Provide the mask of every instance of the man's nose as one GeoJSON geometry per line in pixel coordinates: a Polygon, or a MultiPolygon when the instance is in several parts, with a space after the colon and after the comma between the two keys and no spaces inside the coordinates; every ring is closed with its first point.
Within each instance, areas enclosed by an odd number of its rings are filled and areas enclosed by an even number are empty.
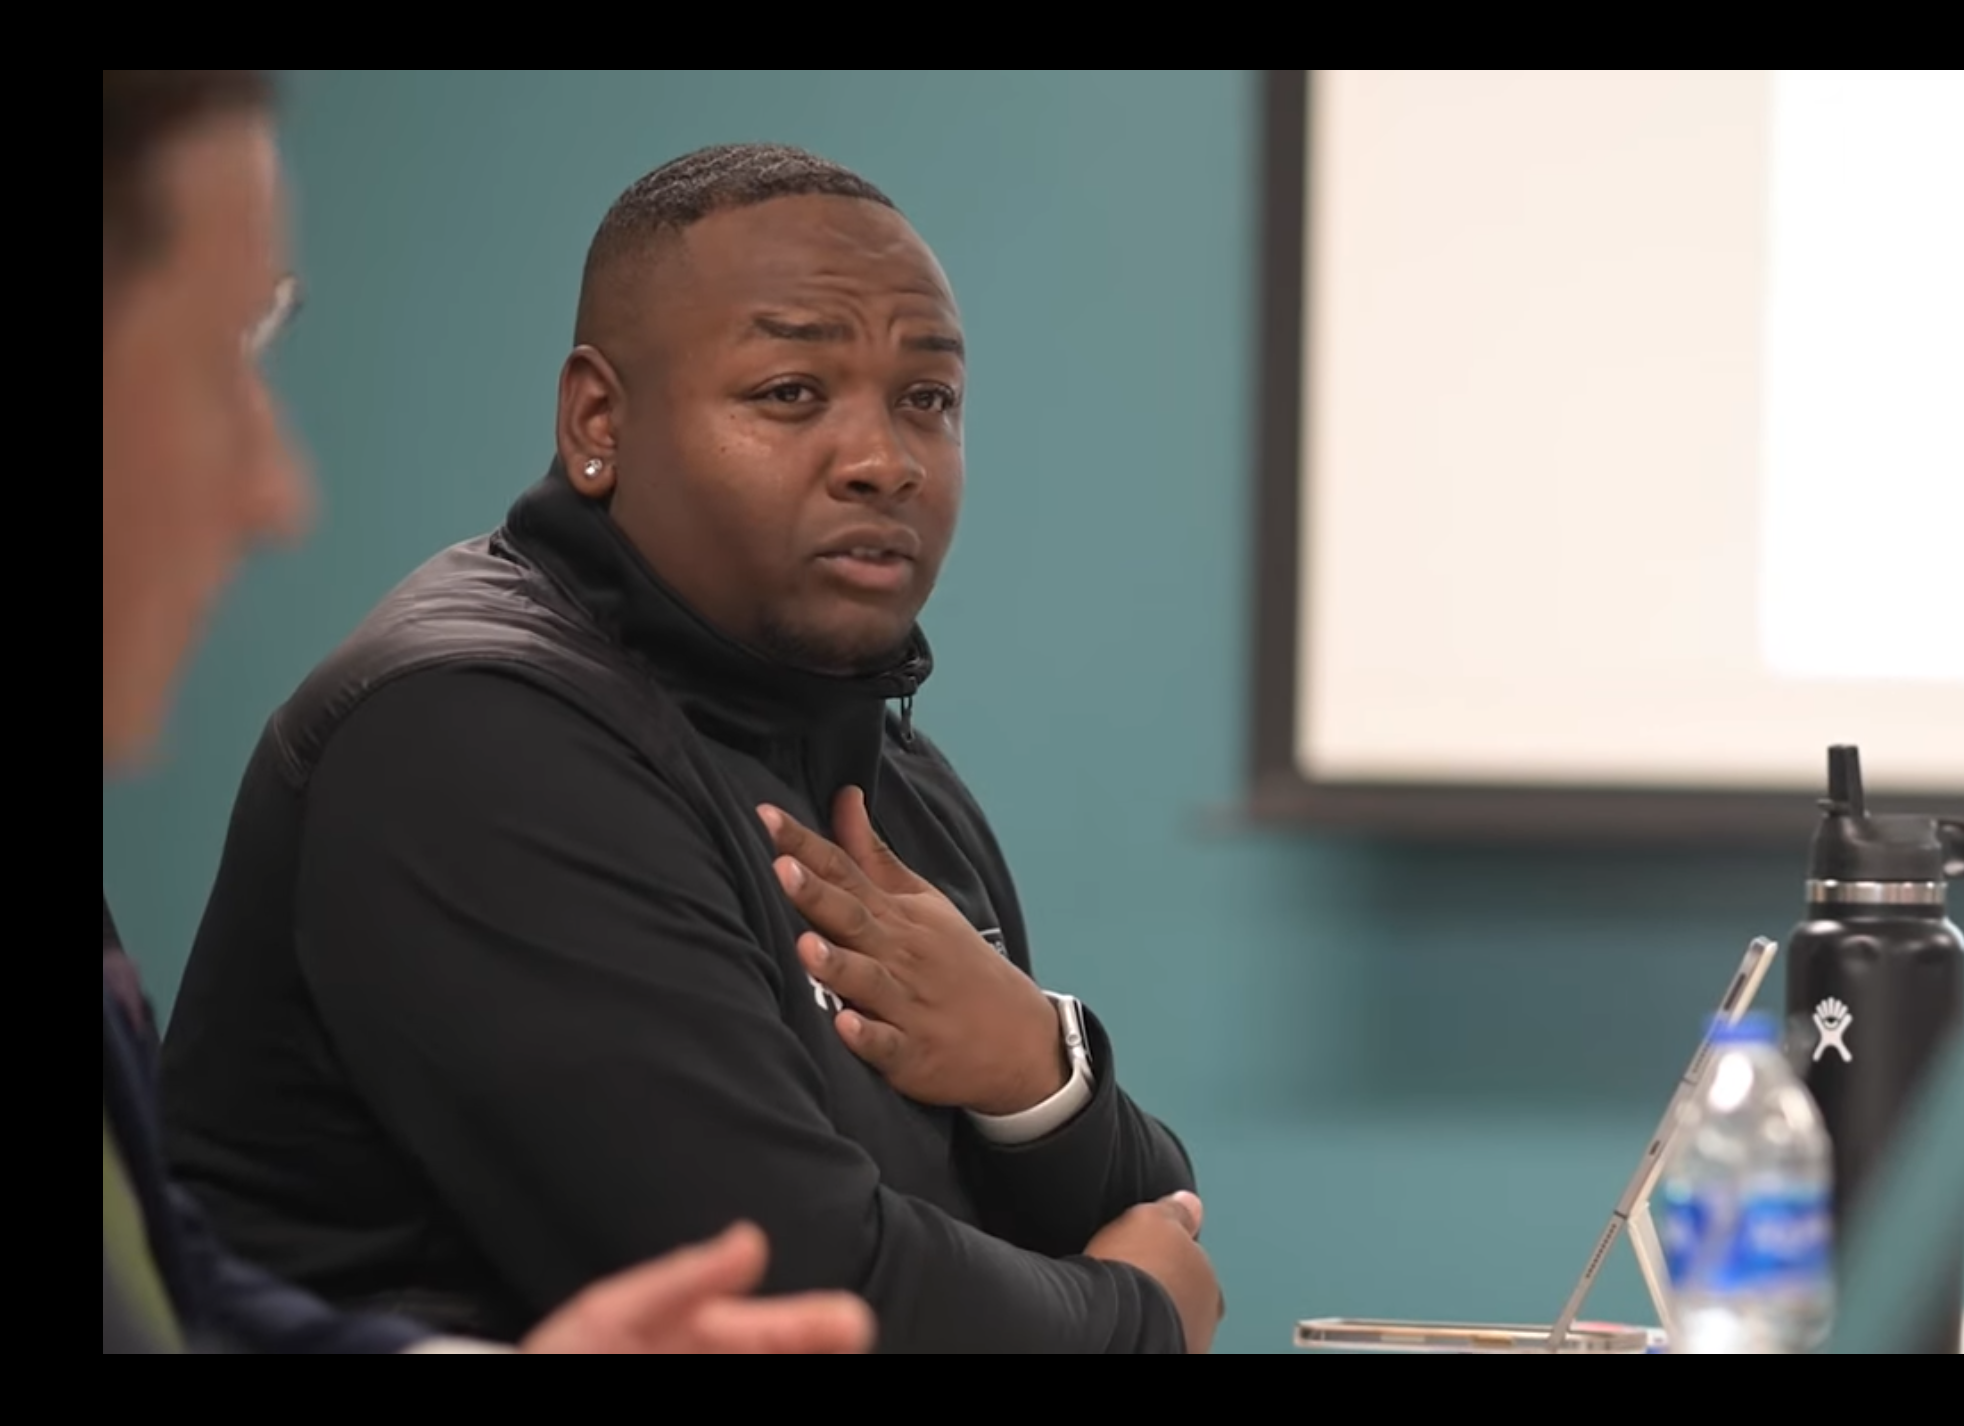
{"type": "Polygon", "coordinates": [[[899,502],[910,498],[923,481],[926,471],[899,428],[893,412],[883,408],[861,414],[843,435],[827,482],[837,499],[881,503],[899,502]]]}
{"type": "Polygon", "coordinates": [[[290,543],[303,539],[312,524],[315,502],[312,476],[303,458],[283,442],[276,455],[264,463],[255,483],[252,516],[253,530],[263,538],[290,543]]]}
{"type": "Polygon", "coordinates": [[[247,481],[244,516],[252,537],[287,542],[301,540],[312,523],[315,501],[312,477],[303,454],[296,448],[271,394],[262,387],[256,391],[253,412],[254,435],[247,481]]]}

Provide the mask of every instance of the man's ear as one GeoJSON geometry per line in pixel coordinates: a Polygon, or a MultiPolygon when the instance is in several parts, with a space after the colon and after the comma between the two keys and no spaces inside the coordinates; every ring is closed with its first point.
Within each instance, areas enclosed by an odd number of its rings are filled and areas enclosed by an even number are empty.
{"type": "Polygon", "coordinates": [[[597,348],[583,344],[574,348],[563,366],[559,384],[556,439],[560,459],[574,487],[591,499],[606,499],[615,489],[617,438],[624,400],[624,387],[614,367],[597,348]]]}

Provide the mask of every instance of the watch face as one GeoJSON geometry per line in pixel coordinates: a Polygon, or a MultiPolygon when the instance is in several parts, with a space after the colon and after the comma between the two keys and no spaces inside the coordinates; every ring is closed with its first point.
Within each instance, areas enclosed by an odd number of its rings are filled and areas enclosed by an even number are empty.
{"type": "Polygon", "coordinates": [[[1083,1020],[1081,1004],[1073,997],[1052,993],[1050,997],[1057,1009],[1067,1051],[1074,1062],[1086,1065],[1090,1062],[1088,1039],[1083,1020]]]}

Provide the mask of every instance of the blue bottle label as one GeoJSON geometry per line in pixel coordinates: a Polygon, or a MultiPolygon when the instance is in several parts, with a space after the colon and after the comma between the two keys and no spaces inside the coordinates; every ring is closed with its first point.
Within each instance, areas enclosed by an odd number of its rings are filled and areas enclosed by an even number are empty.
{"type": "Polygon", "coordinates": [[[1824,1278],[1831,1272],[1832,1250],[1831,1198],[1825,1189],[1791,1189],[1733,1198],[1729,1195],[1700,1196],[1667,1189],[1663,1196],[1664,1213],[1660,1231],[1672,1286],[1723,1293],[1772,1289],[1824,1278]]]}

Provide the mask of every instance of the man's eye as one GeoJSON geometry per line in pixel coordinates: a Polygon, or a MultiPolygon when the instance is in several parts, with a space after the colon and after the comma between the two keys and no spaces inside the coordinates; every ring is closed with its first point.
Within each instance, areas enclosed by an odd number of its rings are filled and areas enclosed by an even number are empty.
{"type": "Polygon", "coordinates": [[[951,411],[958,403],[958,398],[952,390],[944,387],[922,388],[908,393],[904,400],[916,409],[941,413],[951,411]]]}
{"type": "Polygon", "coordinates": [[[815,394],[807,384],[800,382],[786,382],[768,388],[763,394],[764,399],[780,404],[798,404],[805,395],[815,394]]]}

